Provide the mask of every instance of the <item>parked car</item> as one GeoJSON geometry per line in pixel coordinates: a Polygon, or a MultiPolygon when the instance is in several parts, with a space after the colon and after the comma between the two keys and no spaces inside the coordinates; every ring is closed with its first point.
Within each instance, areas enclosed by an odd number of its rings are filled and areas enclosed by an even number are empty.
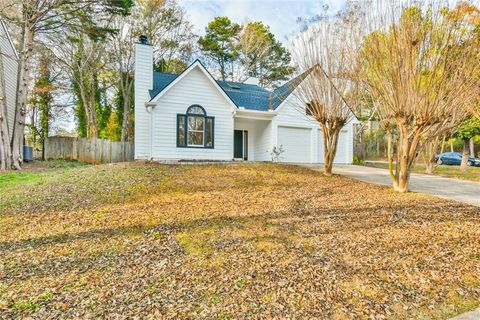
{"type": "MultiPolygon", "coordinates": [[[[452,165],[460,165],[461,163],[462,157],[462,153],[458,152],[447,152],[435,156],[435,160],[441,164],[452,165]],[[440,162],[439,160],[440,157],[440,162]]],[[[467,165],[470,166],[480,166],[480,159],[477,159],[469,155],[467,165]]]]}

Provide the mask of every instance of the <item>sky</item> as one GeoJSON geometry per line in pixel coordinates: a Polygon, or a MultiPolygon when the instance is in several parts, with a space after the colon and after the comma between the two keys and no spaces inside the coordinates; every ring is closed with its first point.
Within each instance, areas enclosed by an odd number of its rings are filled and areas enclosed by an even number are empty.
{"type": "MultiPolygon", "coordinates": [[[[300,28],[296,21],[298,17],[307,18],[323,13],[326,4],[329,12],[336,12],[341,9],[346,0],[178,0],[180,5],[186,9],[187,13],[197,35],[203,35],[205,27],[216,16],[228,16],[233,22],[240,23],[244,23],[247,21],[261,21],[270,26],[271,30],[278,40],[282,42],[288,47],[288,43],[287,38],[300,28]]],[[[57,123],[58,126],[65,128],[69,131],[74,131],[75,126],[73,116],[62,122],[57,123]]]]}
{"type": "Polygon", "coordinates": [[[314,16],[323,12],[324,5],[328,5],[328,10],[334,12],[338,11],[346,1],[344,0],[241,0],[179,0],[179,2],[186,10],[197,34],[202,35],[207,24],[216,16],[227,16],[233,21],[239,23],[243,23],[247,21],[261,21],[270,27],[276,38],[286,44],[286,37],[290,36],[298,29],[298,25],[296,21],[298,17],[308,18],[314,16]]]}

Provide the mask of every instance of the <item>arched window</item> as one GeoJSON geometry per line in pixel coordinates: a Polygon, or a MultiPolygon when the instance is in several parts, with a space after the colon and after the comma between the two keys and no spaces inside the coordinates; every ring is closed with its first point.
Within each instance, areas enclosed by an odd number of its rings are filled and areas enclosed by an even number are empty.
{"type": "Polygon", "coordinates": [[[192,105],[187,109],[186,114],[177,114],[177,147],[214,148],[214,117],[208,117],[204,108],[199,105],[192,105]]]}

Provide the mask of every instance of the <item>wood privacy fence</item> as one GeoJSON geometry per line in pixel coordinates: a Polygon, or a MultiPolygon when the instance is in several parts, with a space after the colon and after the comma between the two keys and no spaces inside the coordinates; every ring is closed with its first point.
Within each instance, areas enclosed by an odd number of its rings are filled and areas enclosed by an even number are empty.
{"type": "Polygon", "coordinates": [[[45,140],[45,159],[54,159],[77,160],[89,163],[109,163],[130,161],[134,160],[134,142],[117,142],[104,139],[94,139],[67,137],[50,137],[45,140]]]}

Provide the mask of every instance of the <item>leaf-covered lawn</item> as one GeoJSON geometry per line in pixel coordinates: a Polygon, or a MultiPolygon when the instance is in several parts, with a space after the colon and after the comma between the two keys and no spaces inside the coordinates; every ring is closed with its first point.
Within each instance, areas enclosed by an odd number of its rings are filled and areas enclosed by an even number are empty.
{"type": "Polygon", "coordinates": [[[387,188],[336,177],[327,178],[315,171],[297,167],[268,164],[243,164],[198,166],[129,163],[113,165],[87,166],[46,173],[25,183],[25,189],[6,181],[0,189],[0,318],[98,318],[139,317],[187,319],[318,318],[345,319],[442,319],[478,307],[480,298],[480,230],[479,209],[419,194],[395,194],[387,188]]]}

